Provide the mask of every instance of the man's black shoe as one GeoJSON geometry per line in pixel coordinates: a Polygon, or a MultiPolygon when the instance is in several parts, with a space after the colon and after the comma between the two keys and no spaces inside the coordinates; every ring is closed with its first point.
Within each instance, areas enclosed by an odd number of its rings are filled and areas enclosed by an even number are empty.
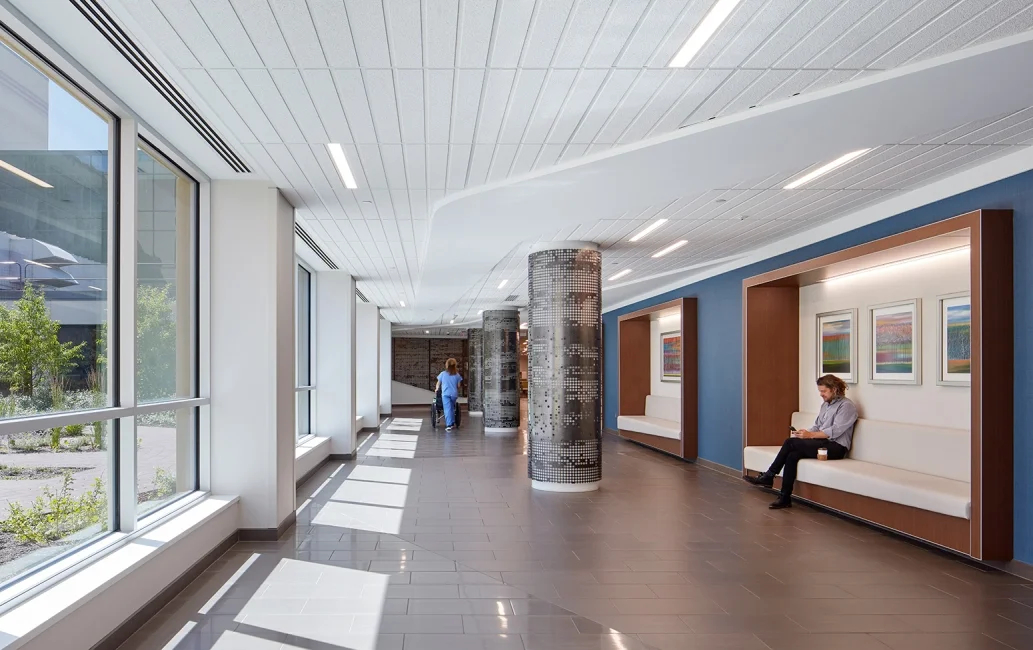
{"type": "Polygon", "coordinates": [[[769,509],[775,510],[779,509],[792,508],[792,503],[790,498],[781,497],[769,505],[769,509]]]}
{"type": "Polygon", "coordinates": [[[770,488],[773,487],[774,477],[766,472],[756,477],[747,475],[745,478],[746,481],[754,485],[770,488]]]}

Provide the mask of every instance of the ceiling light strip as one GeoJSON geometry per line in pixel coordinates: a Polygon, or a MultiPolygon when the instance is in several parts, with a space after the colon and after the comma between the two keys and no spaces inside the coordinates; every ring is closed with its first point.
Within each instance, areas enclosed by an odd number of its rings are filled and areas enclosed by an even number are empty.
{"type": "Polygon", "coordinates": [[[820,282],[831,282],[860,276],[893,268],[933,259],[963,252],[967,253],[970,252],[970,246],[967,245],[936,252],[925,254],[910,258],[878,265],[821,279],[820,282]]]}
{"type": "Polygon", "coordinates": [[[626,269],[617,273],[609,278],[609,281],[615,281],[631,273],[633,269],[626,269]]]}
{"type": "Polygon", "coordinates": [[[629,241],[634,242],[638,241],[658,228],[669,220],[665,218],[658,219],[631,237],[629,241]]]}
{"type": "Polygon", "coordinates": [[[357,184],[342,147],[339,143],[328,143],[327,148],[342,181],[347,189],[357,189],[357,184]]]}
{"type": "Polygon", "coordinates": [[[699,24],[682,47],[671,60],[667,67],[675,67],[679,68],[687,66],[712,37],[742,0],[718,0],[699,24]]]}
{"type": "Polygon", "coordinates": [[[675,251],[688,243],[688,240],[680,240],[657,252],[652,255],[653,258],[659,258],[664,256],[671,252],[675,251]]]}
{"type": "Polygon", "coordinates": [[[1,168],[23,179],[46,189],[53,189],[53,186],[21,169],[2,160],[0,160],[0,168],[1,168]]]}
{"type": "Polygon", "coordinates": [[[783,187],[783,189],[788,190],[796,189],[803,185],[812,181],[858,158],[871,151],[871,148],[866,148],[848,153],[817,169],[803,176],[783,187]]]}
{"type": "Polygon", "coordinates": [[[503,289],[506,285],[508,283],[508,279],[503,279],[498,286],[498,289],[503,289]]]}

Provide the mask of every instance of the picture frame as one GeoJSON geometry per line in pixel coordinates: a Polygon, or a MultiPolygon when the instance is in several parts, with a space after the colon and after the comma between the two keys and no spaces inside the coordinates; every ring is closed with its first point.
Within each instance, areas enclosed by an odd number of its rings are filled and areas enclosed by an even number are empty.
{"type": "Polygon", "coordinates": [[[875,305],[868,308],[869,350],[869,381],[873,384],[894,384],[921,385],[922,348],[921,299],[906,300],[875,305]]]}
{"type": "Polygon", "coordinates": [[[971,386],[971,295],[968,291],[938,296],[938,310],[937,385],[946,386],[971,386]]]}
{"type": "Polygon", "coordinates": [[[677,383],[681,382],[682,366],[681,330],[661,332],[662,369],[661,382],[668,382],[677,383]]]}
{"type": "Polygon", "coordinates": [[[816,314],[816,378],[829,374],[838,377],[848,384],[856,384],[859,376],[858,355],[858,309],[847,309],[816,314]]]}

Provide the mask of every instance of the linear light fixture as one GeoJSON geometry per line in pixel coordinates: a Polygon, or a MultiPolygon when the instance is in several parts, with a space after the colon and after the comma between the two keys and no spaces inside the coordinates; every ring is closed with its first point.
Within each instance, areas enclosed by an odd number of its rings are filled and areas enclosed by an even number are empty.
{"type": "Polygon", "coordinates": [[[652,255],[653,258],[658,258],[662,257],[671,252],[680,248],[689,242],[686,240],[680,240],[661,250],[657,252],[652,255]]]}
{"type": "Polygon", "coordinates": [[[632,272],[632,269],[625,269],[610,277],[608,281],[614,281],[622,277],[623,277],[632,272]]]}
{"type": "Polygon", "coordinates": [[[503,289],[508,282],[508,279],[503,279],[498,286],[498,289],[503,289]]]}
{"type": "Polygon", "coordinates": [[[524,330],[528,329],[528,324],[525,322],[524,322],[520,324],[520,329],[524,330]]]}
{"type": "Polygon", "coordinates": [[[53,186],[34,176],[0,159],[0,168],[1,168],[9,172],[41,187],[48,189],[53,189],[53,186]]]}
{"type": "Polygon", "coordinates": [[[49,269],[53,268],[51,266],[43,263],[32,260],[24,260],[26,264],[30,264],[38,266],[49,269]]]}
{"type": "Polygon", "coordinates": [[[92,285],[89,285],[88,288],[96,291],[100,292],[104,291],[100,288],[92,285]]]}
{"type": "Polygon", "coordinates": [[[848,153],[819,168],[808,173],[785,186],[783,189],[788,190],[795,189],[820,177],[842,166],[871,151],[871,148],[866,148],[848,153]]]}
{"type": "Polygon", "coordinates": [[[821,279],[820,282],[829,283],[857,277],[886,270],[959,253],[965,252],[967,255],[970,251],[970,246],[967,245],[926,254],[906,259],[879,265],[821,279]]]}
{"type": "Polygon", "coordinates": [[[327,148],[342,180],[346,188],[351,189],[357,189],[357,184],[350,168],[342,147],[339,143],[328,143],[327,148]]]}
{"type": "Polygon", "coordinates": [[[454,324],[455,323],[455,319],[454,318],[450,320],[450,324],[454,324]]]}
{"type": "Polygon", "coordinates": [[[699,24],[682,47],[672,59],[667,67],[686,67],[703,47],[708,42],[742,0],[718,0],[699,24]]]}
{"type": "Polygon", "coordinates": [[[400,300],[399,302],[401,307],[403,307],[403,309],[406,305],[404,300],[400,300]]]}
{"type": "Polygon", "coordinates": [[[3,276],[5,277],[0,277],[0,281],[15,281],[19,280],[19,276],[3,276]]]}
{"type": "Polygon", "coordinates": [[[665,218],[655,220],[652,224],[647,226],[631,237],[629,241],[634,242],[638,241],[661,226],[669,220],[665,218]]]}
{"type": "Polygon", "coordinates": [[[478,310],[477,314],[479,315],[479,316],[483,314],[483,310],[478,310]]]}

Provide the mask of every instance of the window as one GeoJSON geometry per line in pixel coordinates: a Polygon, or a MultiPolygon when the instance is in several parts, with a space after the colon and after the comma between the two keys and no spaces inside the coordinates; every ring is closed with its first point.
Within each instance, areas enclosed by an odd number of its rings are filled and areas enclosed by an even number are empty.
{"type": "Polygon", "coordinates": [[[298,439],[311,434],[312,391],[313,387],[312,366],[312,273],[301,264],[297,265],[296,299],[297,379],[297,409],[297,435],[298,439]]]}
{"type": "Polygon", "coordinates": [[[197,399],[197,183],[141,139],[136,165],[110,166],[118,138],[136,138],[132,124],[121,121],[0,31],[0,576],[0,605],[106,543],[109,532],[133,530],[141,517],[198,488],[198,416],[206,400],[197,399]],[[136,291],[123,296],[118,281],[124,262],[135,258],[136,291]],[[136,187],[138,212],[119,214],[117,197],[123,187],[136,187]]]}

